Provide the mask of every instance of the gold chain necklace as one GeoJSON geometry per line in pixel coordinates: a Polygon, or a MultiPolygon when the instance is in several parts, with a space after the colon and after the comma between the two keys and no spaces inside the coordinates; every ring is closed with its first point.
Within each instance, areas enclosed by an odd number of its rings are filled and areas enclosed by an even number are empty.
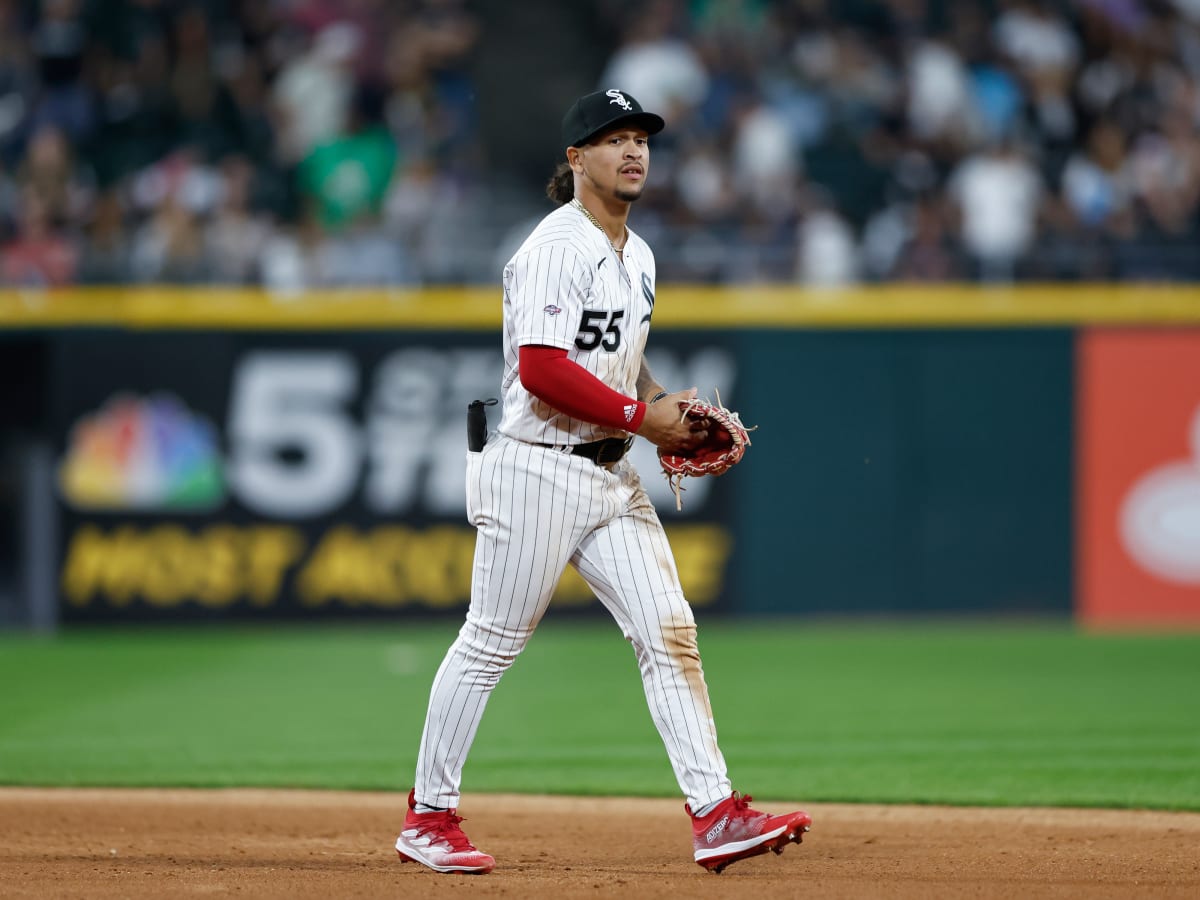
{"type": "Polygon", "coordinates": [[[614,253],[621,254],[628,239],[628,231],[627,227],[625,228],[626,234],[626,239],[621,248],[616,247],[601,224],[593,214],[580,202],[578,198],[572,198],[572,205],[582,212],[586,217],[595,227],[601,231],[614,253]]]}

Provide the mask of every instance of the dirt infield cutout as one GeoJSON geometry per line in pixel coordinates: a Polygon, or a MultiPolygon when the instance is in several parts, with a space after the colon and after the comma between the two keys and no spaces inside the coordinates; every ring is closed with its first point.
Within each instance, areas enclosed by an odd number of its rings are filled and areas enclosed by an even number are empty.
{"type": "MultiPolygon", "coordinates": [[[[251,790],[5,789],[0,789],[0,892],[4,897],[109,898],[229,896],[262,898],[499,897],[515,898],[642,897],[971,898],[1200,898],[1200,814],[1110,810],[998,809],[796,803],[814,815],[813,829],[800,846],[735,864],[720,876],[708,874],[691,861],[689,826],[680,801],[487,795],[468,795],[459,809],[473,842],[497,858],[497,869],[488,876],[439,875],[398,859],[392,847],[403,813],[405,794],[251,790]]],[[[755,802],[767,812],[794,804],[755,802]]]]}

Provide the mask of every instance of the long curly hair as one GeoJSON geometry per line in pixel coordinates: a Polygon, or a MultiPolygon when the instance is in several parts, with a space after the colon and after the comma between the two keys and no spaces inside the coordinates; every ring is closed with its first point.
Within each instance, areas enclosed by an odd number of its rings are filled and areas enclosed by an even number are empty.
{"type": "Polygon", "coordinates": [[[546,194],[552,201],[560,206],[570,202],[574,197],[574,173],[569,164],[562,161],[556,168],[546,186],[546,194]]]}

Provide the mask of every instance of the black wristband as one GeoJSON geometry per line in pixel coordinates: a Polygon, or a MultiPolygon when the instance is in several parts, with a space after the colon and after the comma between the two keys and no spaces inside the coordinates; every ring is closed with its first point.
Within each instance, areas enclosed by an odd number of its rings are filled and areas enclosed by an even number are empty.
{"type": "Polygon", "coordinates": [[[648,404],[652,404],[665,397],[668,396],[668,391],[663,390],[658,393],[648,401],[648,404]]]}

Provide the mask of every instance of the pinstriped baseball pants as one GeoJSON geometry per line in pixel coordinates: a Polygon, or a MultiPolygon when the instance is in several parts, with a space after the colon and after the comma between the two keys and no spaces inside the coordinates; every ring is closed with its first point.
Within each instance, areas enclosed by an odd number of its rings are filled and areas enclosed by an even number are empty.
{"type": "Polygon", "coordinates": [[[634,650],[652,718],[662,738],[680,788],[693,810],[727,797],[731,789],[716,732],[697,647],[695,621],[680,586],[676,567],[663,528],[634,468],[626,459],[608,469],[578,456],[509,439],[497,433],[480,453],[467,453],[467,514],[477,529],[471,601],[464,624],[435,676],[419,751],[415,783],[416,800],[435,807],[458,807],[463,767],[491,691],[532,635],[568,562],[574,565],[614,618],[634,650]]]}

